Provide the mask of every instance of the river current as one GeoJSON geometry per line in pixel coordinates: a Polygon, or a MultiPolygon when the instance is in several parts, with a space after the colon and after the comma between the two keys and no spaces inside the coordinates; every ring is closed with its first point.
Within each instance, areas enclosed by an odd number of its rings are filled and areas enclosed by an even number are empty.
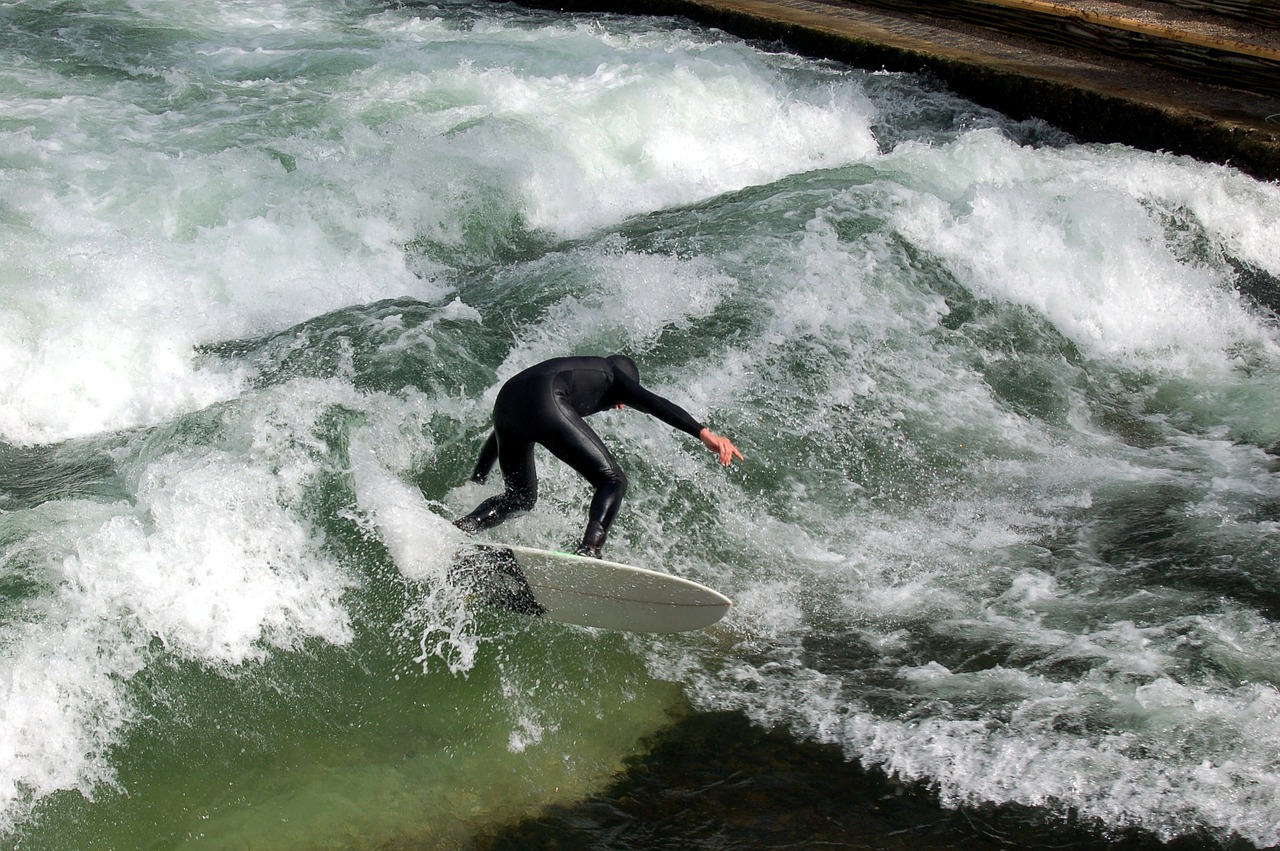
{"type": "MultiPolygon", "coordinates": [[[[678,714],[728,712],[926,790],[945,807],[1016,804],[1111,831],[1280,844],[1280,242],[1280,189],[1220,165],[1074,140],[1042,122],[1013,122],[916,78],[812,61],[673,19],[567,16],[484,2],[36,0],[0,5],[0,838],[20,849],[450,847],[488,826],[592,795],[678,714]],[[654,637],[594,631],[472,608],[446,580],[456,517],[498,486],[465,484],[501,381],[546,356],[631,353],[650,386],[737,442],[747,460],[726,472],[695,442],[632,410],[593,418],[632,480],[608,555],[709,583],[736,600],[729,618],[706,632],[654,637]]],[[[590,494],[578,477],[545,456],[540,506],[488,537],[545,548],[573,544],[590,494]]]]}

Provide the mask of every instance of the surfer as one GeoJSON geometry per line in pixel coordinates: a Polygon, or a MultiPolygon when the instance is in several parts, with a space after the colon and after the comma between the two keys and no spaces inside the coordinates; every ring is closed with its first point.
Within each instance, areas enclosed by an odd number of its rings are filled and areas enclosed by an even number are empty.
{"type": "Polygon", "coordinates": [[[641,386],[638,368],[632,359],[621,354],[607,357],[562,357],[541,362],[515,375],[500,389],[494,405],[492,431],[482,448],[470,481],[484,484],[496,460],[506,483],[504,492],[488,499],[453,524],[468,534],[496,526],[515,514],[533,509],[538,495],[533,445],[540,444],[580,474],[595,488],[586,529],[576,553],[599,558],[610,527],[617,515],[629,482],[618,462],[583,417],[612,408],[620,409],[629,405],[697,438],[727,466],[742,455],[729,439],[711,432],[681,407],[641,386]]]}

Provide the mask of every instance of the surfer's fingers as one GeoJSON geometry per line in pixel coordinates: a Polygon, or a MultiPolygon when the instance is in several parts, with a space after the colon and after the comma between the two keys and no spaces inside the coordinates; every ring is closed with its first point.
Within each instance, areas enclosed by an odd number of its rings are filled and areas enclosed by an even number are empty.
{"type": "Polygon", "coordinates": [[[718,437],[717,447],[720,463],[725,466],[731,465],[734,456],[743,461],[743,457],[737,448],[728,438],[718,437]]]}
{"type": "Polygon", "coordinates": [[[699,437],[707,448],[717,454],[719,462],[727,467],[735,456],[740,460],[744,460],[741,454],[729,439],[704,428],[699,437]]]}

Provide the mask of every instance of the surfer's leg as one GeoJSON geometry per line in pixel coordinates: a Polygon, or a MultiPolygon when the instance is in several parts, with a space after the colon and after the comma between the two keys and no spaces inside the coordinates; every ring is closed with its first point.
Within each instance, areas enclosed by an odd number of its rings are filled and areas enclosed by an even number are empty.
{"type": "Polygon", "coordinates": [[[544,436],[543,443],[555,456],[570,466],[587,480],[595,489],[579,553],[599,558],[610,528],[619,511],[629,483],[620,465],[598,436],[577,413],[562,404],[561,409],[561,427],[552,435],[544,436]]]}
{"type": "Polygon", "coordinates": [[[599,558],[610,528],[620,509],[628,487],[628,481],[624,473],[619,468],[606,479],[594,484],[596,490],[590,507],[588,523],[584,533],[581,545],[582,554],[599,558]]]}
{"type": "Polygon", "coordinates": [[[511,381],[502,387],[495,401],[493,415],[494,429],[481,454],[475,473],[488,472],[482,465],[492,465],[495,456],[504,478],[504,492],[483,502],[469,514],[455,522],[455,526],[470,534],[496,526],[518,513],[531,510],[537,502],[537,477],[534,456],[534,445],[546,424],[558,425],[559,413],[552,391],[545,379],[529,381],[511,381]]]}
{"type": "Polygon", "coordinates": [[[516,514],[531,510],[537,502],[537,478],[533,443],[499,435],[498,462],[504,478],[505,488],[503,493],[487,499],[470,513],[454,523],[459,529],[470,534],[497,526],[516,514]]]}

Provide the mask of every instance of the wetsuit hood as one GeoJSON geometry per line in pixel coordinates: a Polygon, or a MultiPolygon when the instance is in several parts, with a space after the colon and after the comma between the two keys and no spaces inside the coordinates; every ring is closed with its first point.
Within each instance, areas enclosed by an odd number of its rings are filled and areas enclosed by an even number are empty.
{"type": "Polygon", "coordinates": [[[618,371],[623,373],[639,384],[639,370],[637,365],[630,357],[619,354],[607,356],[606,360],[618,371]]]}

